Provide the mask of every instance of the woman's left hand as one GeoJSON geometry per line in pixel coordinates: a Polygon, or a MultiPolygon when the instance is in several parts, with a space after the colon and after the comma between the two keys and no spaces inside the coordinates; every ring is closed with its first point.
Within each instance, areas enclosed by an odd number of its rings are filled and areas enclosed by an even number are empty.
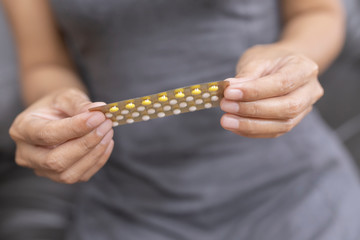
{"type": "Polygon", "coordinates": [[[276,137],[288,132],[302,120],[311,110],[313,105],[323,94],[323,89],[318,80],[318,65],[310,59],[298,53],[286,49],[277,44],[271,44],[252,47],[241,57],[237,67],[237,75],[235,78],[227,79],[230,83],[224,93],[224,98],[221,102],[221,109],[226,112],[221,120],[222,127],[239,135],[255,138],[269,138],[276,137]]]}

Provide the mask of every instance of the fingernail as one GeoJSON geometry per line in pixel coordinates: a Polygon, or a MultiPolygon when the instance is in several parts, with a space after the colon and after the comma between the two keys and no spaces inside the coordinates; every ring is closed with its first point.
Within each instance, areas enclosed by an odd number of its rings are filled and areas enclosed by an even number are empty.
{"type": "Polygon", "coordinates": [[[241,90],[237,89],[227,89],[225,92],[225,98],[233,100],[241,100],[243,96],[243,92],[241,90]]]}
{"type": "Polygon", "coordinates": [[[234,118],[229,116],[225,116],[223,119],[223,120],[222,124],[224,128],[233,129],[238,129],[239,125],[238,120],[234,118]]]}
{"type": "Polygon", "coordinates": [[[112,122],[109,120],[107,120],[99,126],[96,130],[96,134],[99,136],[106,136],[104,135],[112,129],[112,122]]]}
{"type": "Polygon", "coordinates": [[[234,78],[228,78],[224,80],[230,82],[230,84],[236,81],[238,79],[234,78]]]}
{"type": "Polygon", "coordinates": [[[103,113],[99,112],[95,112],[90,114],[92,115],[87,121],[87,125],[92,128],[93,128],[97,126],[105,120],[105,117],[103,113]]]}
{"type": "Polygon", "coordinates": [[[225,80],[228,81],[232,84],[235,84],[244,82],[252,80],[251,78],[239,77],[235,77],[237,78],[229,78],[225,80]]]}
{"type": "Polygon", "coordinates": [[[109,153],[111,150],[114,144],[113,140],[112,139],[112,143],[110,143],[107,147],[105,151],[105,154],[109,153]]]}
{"type": "Polygon", "coordinates": [[[102,140],[101,143],[103,145],[107,145],[112,139],[113,135],[113,131],[109,131],[111,132],[108,132],[102,140]]]}
{"type": "Polygon", "coordinates": [[[235,113],[239,112],[239,104],[235,102],[225,101],[221,103],[221,109],[226,112],[235,113]]]}
{"type": "Polygon", "coordinates": [[[256,78],[255,76],[249,77],[243,77],[240,75],[236,77],[234,83],[240,83],[250,81],[255,79],[256,78]]]}
{"type": "Polygon", "coordinates": [[[95,102],[91,104],[88,106],[88,108],[92,108],[106,105],[106,103],[104,102],[95,102]]]}

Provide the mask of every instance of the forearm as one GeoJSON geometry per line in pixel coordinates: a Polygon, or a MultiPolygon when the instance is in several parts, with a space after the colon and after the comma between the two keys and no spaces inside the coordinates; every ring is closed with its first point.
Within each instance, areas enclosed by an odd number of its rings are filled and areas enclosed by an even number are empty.
{"type": "Polygon", "coordinates": [[[312,2],[310,7],[302,9],[298,6],[291,6],[291,4],[296,5],[301,5],[301,3],[293,3],[296,2],[300,2],[302,1],[283,0],[284,20],[284,28],[282,36],[278,44],[281,46],[295,51],[301,53],[310,58],[318,64],[320,71],[324,71],[327,67],[334,59],[338,54],[342,47],[344,39],[345,19],[342,7],[337,3],[339,2],[327,0],[333,3],[327,3],[316,5],[315,1],[312,2]]]}
{"type": "Polygon", "coordinates": [[[21,80],[22,84],[22,92],[23,100],[26,105],[29,105],[46,95],[51,93],[62,89],[73,88],[79,89],[84,92],[86,92],[86,88],[79,79],[76,73],[71,69],[58,65],[53,65],[50,64],[46,65],[35,67],[26,71],[22,71],[22,75],[21,80]]]}
{"type": "Polygon", "coordinates": [[[76,88],[85,91],[85,88],[81,82],[74,69],[71,57],[69,55],[66,47],[62,38],[50,6],[48,0],[30,1],[24,1],[2,0],[2,2],[7,14],[9,22],[12,26],[14,38],[16,42],[18,55],[19,69],[21,73],[21,87],[25,104],[29,105],[46,95],[58,90],[68,88],[76,88]]]}

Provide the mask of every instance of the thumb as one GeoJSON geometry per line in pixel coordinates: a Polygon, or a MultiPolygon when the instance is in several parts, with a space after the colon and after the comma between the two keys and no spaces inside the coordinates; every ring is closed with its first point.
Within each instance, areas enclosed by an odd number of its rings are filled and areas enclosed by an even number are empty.
{"type": "Polygon", "coordinates": [[[242,86],[244,82],[252,81],[257,79],[261,77],[265,74],[266,68],[265,70],[264,64],[262,64],[257,61],[249,61],[245,59],[241,59],[238,64],[236,70],[236,77],[227,79],[225,80],[229,82],[229,86],[225,89],[224,93],[224,97],[229,100],[238,100],[242,98],[243,94],[241,87],[242,86]]]}
{"type": "Polygon", "coordinates": [[[266,70],[266,66],[258,61],[245,60],[241,59],[237,65],[235,79],[234,77],[232,81],[229,82],[235,84],[239,82],[250,81],[259,78],[265,74],[266,70]]]}
{"type": "Polygon", "coordinates": [[[71,90],[66,90],[61,92],[56,95],[53,102],[54,106],[55,109],[59,110],[69,116],[73,116],[77,115],[81,113],[87,112],[89,108],[106,104],[104,103],[99,103],[101,102],[93,103],[91,102],[89,98],[83,91],[76,89],[69,89],[71,90]]]}

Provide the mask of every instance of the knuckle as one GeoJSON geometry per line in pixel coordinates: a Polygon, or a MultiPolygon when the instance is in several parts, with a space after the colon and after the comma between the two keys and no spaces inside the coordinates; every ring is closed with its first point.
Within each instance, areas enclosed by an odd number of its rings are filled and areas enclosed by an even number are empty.
{"type": "Polygon", "coordinates": [[[78,182],[79,181],[79,177],[74,174],[66,173],[62,173],[64,174],[60,174],[59,177],[60,182],[67,184],[73,184],[78,182]]]}
{"type": "Polygon", "coordinates": [[[258,99],[260,95],[260,92],[258,88],[256,87],[250,87],[246,88],[243,88],[243,98],[246,99],[250,99],[248,100],[254,99],[258,99]]]}
{"type": "Polygon", "coordinates": [[[20,156],[16,156],[15,159],[15,163],[19,166],[23,167],[27,167],[29,166],[26,160],[25,160],[21,157],[20,156]]]}
{"type": "Polygon", "coordinates": [[[316,76],[319,72],[319,66],[316,62],[305,56],[301,55],[301,60],[302,64],[307,71],[310,75],[314,75],[316,76]]]}
{"type": "Polygon", "coordinates": [[[288,75],[289,74],[285,74],[283,72],[280,77],[281,77],[282,80],[280,80],[280,90],[283,92],[288,92],[294,87],[294,83],[288,75]]]}
{"type": "Polygon", "coordinates": [[[23,157],[23,153],[22,155],[21,152],[19,149],[18,147],[15,153],[15,162],[18,166],[25,167],[30,167],[30,165],[28,161],[23,157]]]}
{"type": "MultiPolygon", "coordinates": [[[[251,103],[246,104],[246,102],[243,106],[244,111],[245,109],[246,114],[253,116],[258,116],[260,112],[259,106],[257,104],[251,103]]],[[[241,107],[240,108],[241,110],[241,107]]]]}
{"type": "Polygon", "coordinates": [[[317,76],[319,73],[319,65],[317,63],[310,59],[304,56],[302,56],[303,60],[302,60],[304,63],[304,67],[306,67],[308,75],[313,76],[317,76]]]}
{"type": "Polygon", "coordinates": [[[291,118],[293,118],[297,116],[302,110],[303,106],[302,102],[298,100],[293,100],[293,99],[287,102],[286,111],[287,115],[291,118]]]}
{"type": "Polygon", "coordinates": [[[324,94],[324,89],[320,84],[319,82],[318,86],[318,90],[317,99],[320,99],[324,94]]]}
{"type": "Polygon", "coordinates": [[[62,160],[58,153],[50,153],[47,158],[45,162],[45,167],[59,173],[59,172],[63,172],[66,168],[63,161],[62,160]]]}
{"type": "Polygon", "coordinates": [[[282,131],[278,132],[281,134],[283,134],[289,132],[294,128],[295,124],[295,120],[294,119],[290,119],[284,122],[282,131]]]}
{"type": "Polygon", "coordinates": [[[9,134],[12,140],[13,139],[15,141],[19,140],[21,137],[20,133],[19,132],[15,126],[13,125],[12,125],[9,130],[9,134]]]}
{"type": "Polygon", "coordinates": [[[313,73],[313,74],[317,76],[319,73],[319,65],[312,61],[311,66],[312,67],[310,67],[313,73]]]}
{"type": "Polygon", "coordinates": [[[14,121],[10,127],[8,132],[10,137],[15,141],[20,140],[24,140],[23,133],[24,132],[20,130],[21,124],[22,126],[22,121],[21,121],[23,114],[20,114],[14,121]]]}
{"type": "Polygon", "coordinates": [[[84,137],[79,139],[79,143],[80,147],[83,152],[88,152],[94,148],[100,140],[100,138],[99,137],[95,137],[92,139],[84,137]]]}
{"type": "Polygon", "coordinates": [[[14,126],[11,126],[9,130],[9,134],[12,139],[15,140],[16,140],[17,136],[17,133],[14,126]]]}
{"type": "Polygon", "coordinates": [[[56,141],[53,130],[50,128],[46,126],[44,126],[38,133],[36,137],[36,141],[39,141],[44,143],[48,145],[51,145],[55,143],[56,141]]]}
{"type": "Polygon", "coordinates": [[[48,129],[43,128],[38,132],[37,139],[38,140],[43,142],[47,142],[48,141],[48,137],[49,133],[48,134],[48,129]]]}

